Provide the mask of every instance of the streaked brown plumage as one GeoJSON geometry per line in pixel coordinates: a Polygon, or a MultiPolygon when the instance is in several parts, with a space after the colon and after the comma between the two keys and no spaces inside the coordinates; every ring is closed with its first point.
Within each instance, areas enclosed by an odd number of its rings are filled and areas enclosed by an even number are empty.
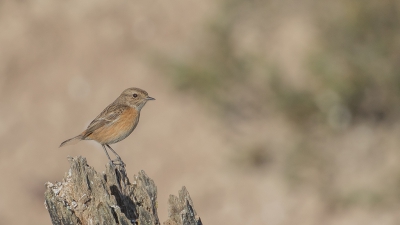
{"type": "Polygon", "coordinates": [[[118,161],[123,165],[124,165],[119,155],[108,145],[121,141],[131,134],[138,124],[141,110],[147,101],[156,99],[149,97],[147,92],[138,88],[128,88],[122,92],[122,94],[112,103],[103,110],[89,125],[86,130],[77,136],[67,140],[61,143],[60,147],[77,142],[81,140],[94,140],[101,144],[107,156],[111,162],[115,162],[109,157],[106,146],[116,155],[118,161]]]}

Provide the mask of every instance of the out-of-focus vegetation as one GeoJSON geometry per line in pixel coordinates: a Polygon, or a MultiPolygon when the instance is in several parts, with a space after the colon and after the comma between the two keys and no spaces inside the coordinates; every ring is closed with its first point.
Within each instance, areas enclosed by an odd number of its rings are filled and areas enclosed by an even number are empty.
{"type": "Polygon", "coordinates": [[[398,117],[400,97],[400,24],[400,2],[393,0],[387,1],[340,1],[332,4],[341,7],[340,13],[320,13],[318,23],[321,33],[321,45],[318,52],[311,55],[309,67],[310,71],[320,81],[322,90],[329,90],[338,96],[338,103],[350,111],[354,118],[371,119],[380,121],[390,117],[398,117]]]}
{"type": "MultiPolygon", "coordinates": [[[[321,123],[335,129],[344,129],[357,120],[373,120],[379,122],[389,118],[398,118],[400,95],[400,3],[394,0],[384,1],[326,1],[302,2],[302,8],[306,7],[314,14],[308,15],[316,28],[316,43],[309,43],[308,57],[300,59],[304,69],[301,73],[305,73],[310,83],[306,88],[293,87],[286,79],[285,69],[267,55],[261,47],[267,45],[279,22],[269,20],[279,4],[273,1],[257,1],[227,0],[222,3],[221,12],[210,23],[209,30],[211,34],[193,54],[193,58],[171,63],[173,69],[171,73],[177,86],[184,90],[194,90],[197,95],[213,102],[226,112],[241,114],[246,110],[253,109],[252,113],[257,112],[261,114],[269,107],[275,107],[298,125],[321,123]],[[251,43],[243,45],[246,41],[251,43]]],[[[282,3],[282,7],[288,6],[282,3]]]]}
{"type": "MultiPolygon", "coordinates": [[[[299,139],[287,137],[296,147],[287,151],[284,161],[283,175],[291,186],[307,185],[316,190],[329,208],[358,206],[356,205],[371,206],[390,204],[397,195],[391,187],[376,189],[367,187],[349,188],[336,188],[344,184],[338,182],[340,162],[336,155],[336,149],[327,150],[319,144],[319,140],[346,130],[359,123],[385,124],[399,118],[400,86],[400,2],[395,0],[382,1],[360,0],[282,2],[270,1],[227,0],[222,2],[220,13],[211,22],[208,30],[210,34],[193,54],[195,56],[170,63],[170,73],[175,83],[181,90],[194,92],[197,96],[219,108],[224,119],[230,119],[229,115],[234,115],[236,120],[246,120],[252,117],[261,117],[272,109],[284,115],[298,130],[299,139]],[[296,13],[312,24],[314,30],[312,42],[306,43],[304,57],[295,59],[300,63],[301,70],[288,72],[287,63],[282,63],[267,51],[276,43],[285,47],[284,39],[280,44],[275,35],[281,25],[279,18],[283,21],[296,13]],[[292,78],[301,75],[305,85],[293,85],[292,78]],[[292,4],[293,10],[287,9],[292,4]],[[328,136],[322,137],[321,132],[328,136]],[[283,13],[280,17],[277,12],[283,13]]],[[[260,144],[239,150],[234,158],[235,166],[240,165],[262,168],[275,162],[276,156],[270,150],[269,144],[263,140],[258,140],[260,144]]]]}

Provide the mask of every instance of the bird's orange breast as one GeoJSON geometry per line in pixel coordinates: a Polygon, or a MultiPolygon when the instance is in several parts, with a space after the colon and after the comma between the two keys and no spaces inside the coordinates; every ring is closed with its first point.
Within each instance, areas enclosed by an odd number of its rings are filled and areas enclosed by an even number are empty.
{"type": "Polygon", "coordinates": [[[120,141],[124,139],[131,134],[137,125],[139,120],[139,111],[134,108],[129,108],[124,111],[116,120],[117,121],[105,125],[95,130],[92,134],[88,136],[88,138],[96,141],[102,144],[112,144],[120,141]]]}

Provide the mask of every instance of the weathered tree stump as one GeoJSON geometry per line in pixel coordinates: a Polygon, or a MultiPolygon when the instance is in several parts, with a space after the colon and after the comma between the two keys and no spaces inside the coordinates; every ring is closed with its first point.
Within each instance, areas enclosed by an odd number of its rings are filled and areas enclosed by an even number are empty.
{"type": "MultiPolygon", "coordinates": [[[[125,225],[139,224],[140,225],[160,225],[157,213],[157,188],[152,180],[142,170],[134,178],[132,184],[129,180],[124,167],[107,164],[106,171],[100,174],[87,164],[86,158],[80,157],[76,158],[69,158],[71,167],[62,182],[58,182],[54,184],[47,182],[46,185],[47,189],[45,193],[45,204],[54,225],[80,224],[85,225],[99,224],[112,225],[118,224],[125,225]]],[[[169,206],[169,219],[162,224],[166,225],[202,225],[201,221],[193,208],[193,203],[186,188],[184,187],[179,192],[179,197],[171,195],[168,202],[169,206]]]]}

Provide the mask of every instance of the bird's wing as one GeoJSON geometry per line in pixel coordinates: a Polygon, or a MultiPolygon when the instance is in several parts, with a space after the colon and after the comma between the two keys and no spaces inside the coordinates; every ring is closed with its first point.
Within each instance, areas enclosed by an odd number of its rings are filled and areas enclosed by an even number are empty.
{"type": "Polygon", "coordinates": [[[84,133],[83,137],[85,138],[91,134],[96,130],[104,126],[108,126],[114,123],[118,120],[125,110],[129,109],[129,106],[111,104],[100,113],[89,125],[84,133]]]}

